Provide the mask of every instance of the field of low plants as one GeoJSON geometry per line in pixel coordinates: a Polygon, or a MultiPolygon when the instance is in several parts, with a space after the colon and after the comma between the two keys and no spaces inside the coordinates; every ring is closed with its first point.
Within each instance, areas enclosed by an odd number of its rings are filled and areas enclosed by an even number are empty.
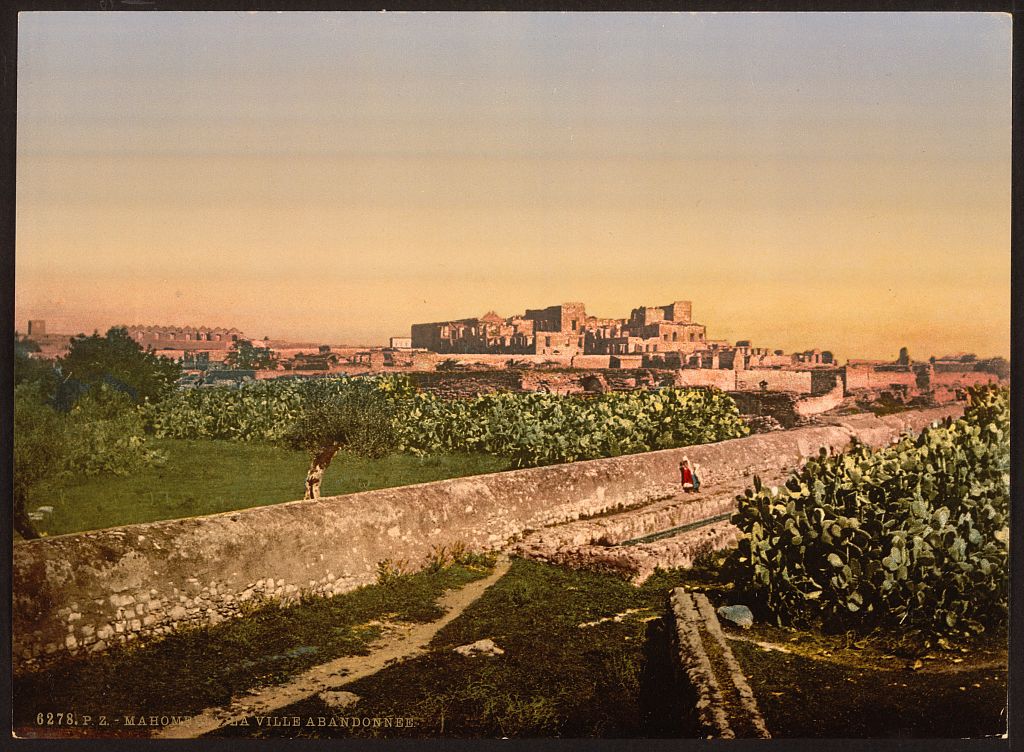
{"type": "MultiPolygon", "coordinates": [[[[510,458],[514,466],[525,467],[582,460],[716,441],[745,435],[748,431],[732,399],[715,390],[673,388],[647,392],[614,393],[593,397],[569,397],[546,394],[497,393],[457,401],[415,391],[405,378],[392,376],[373,379],[377,388],[392,395],[400,404],[397,423],[400,451],[413,454],[480,453],[510,458]]],[[[278,442],[302,413],[309,383],[278,380],[251,383],[241,387],[183,390],[158,403],[142,407],[148,431],[160,438],[278,442]]],[[[349,386],[349,379],[333,379],[328,382],[339,394],[349,386]]]]}
{"type": "Polygon", "coordinates": [[[1009,398],[1006,390],[973,389],[964,418],[944,422],[876,453],[861,445],[840,456],[821,455],[791,477],[783,488],[764,488],[758,479],[740,500],[733,521],[745,535],[730,563],[735,584],[761,612],[781,624],[803,625],[817,620],[832,629],[901,628],[941,636],[968,636],[1005,623],[1007,618],[1009,494],[1009,398]]]}

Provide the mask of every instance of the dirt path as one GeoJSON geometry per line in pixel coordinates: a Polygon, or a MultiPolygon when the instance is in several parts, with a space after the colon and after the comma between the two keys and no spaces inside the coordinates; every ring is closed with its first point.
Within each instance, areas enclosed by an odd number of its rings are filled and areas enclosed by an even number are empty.
{"type": "Polygon", "coordinates": [[[210,708],[193,717],[190,722],[165,727],[154,734],[152,738],[195,738],[218,729],[231,722],[255,715],[266,715],[322,691],[335,688],[376,673],[390,663],[405,660],[423,652],[425,647],[442,628],[455,619],[508,571],[511,563],[503,557],[489,576],[443,595],[437,604],[446,610],[442,618],[426,624],[387,624],[391,630],[370,646],[371,654],[363,656],[346,656],[312,668],[286,684],[265,687],[232,699],[227,707],[210,708]]]}

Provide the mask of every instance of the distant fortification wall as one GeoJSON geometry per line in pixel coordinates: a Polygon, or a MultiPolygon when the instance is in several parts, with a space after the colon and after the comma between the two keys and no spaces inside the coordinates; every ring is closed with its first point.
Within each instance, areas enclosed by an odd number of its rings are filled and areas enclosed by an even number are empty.
{"type": "Polygon", "coordinates": [[[702,386],[715,387],[724,391],[732,391],[737,389],[737,372],[731,369],[679,369],[677,373],[677,382],[682,386],[702,386]]]}
{"type": "Polygon", "coordinates": [[[812,378],[811,371],[780,370],[772,369],[746,369],[736,371],[736,390],[756,390],[762,388],[761,383],[765,384],[764,388],[770,391],[785,391],[803,394],[812,394],[812,378]]]}
{"type": "Polygon", "coordinates": [[[20,672],[63,655],[102,651],[117,643],[160,635],[185,626],[214,623],[238,615],[246,603],[262,600],[293,602],[302,594],[335,595],[375,581],[378,562],[389,559],[421,565],[433,546],[462,542],[474,549],[495,549],[533,529],[662,497],[675,491],[678,461],[685,454],[702,466],[707,485],[770,467],[794,467],[821,447],[844,449],[854,436],[870,445],[884,445],[905,430],[917,431],[932,421],[960,412],[959,406],[885,416],[860,415],[839,419],[832,425],[763,434],[707,445],[515,471],[262,507],[202,517],[143,524],[16,543],[13,558],[13,651],[15,670],[20,672]]]}

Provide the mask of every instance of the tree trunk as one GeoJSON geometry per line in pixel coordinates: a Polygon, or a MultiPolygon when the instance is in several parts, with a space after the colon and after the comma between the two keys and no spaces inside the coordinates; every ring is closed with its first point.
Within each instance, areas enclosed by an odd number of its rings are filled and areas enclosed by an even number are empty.
{"type": "Polygon", "coordinates": [[[26,508],[26,501],[24,495],[16,491],[14,494],[13,505],[13,528],[26,540],[39,538],[40,536],[36,530],[32,521],[29,517],[26,508]]]}
{"type": "Polygon", "coordinates": [[[307,475],[306,482],[305,499],[319,500],[320,496],[320,489],[324,473],[339,449],[338,445],[334,445],[325,448],[313,456],[307,475]]]}

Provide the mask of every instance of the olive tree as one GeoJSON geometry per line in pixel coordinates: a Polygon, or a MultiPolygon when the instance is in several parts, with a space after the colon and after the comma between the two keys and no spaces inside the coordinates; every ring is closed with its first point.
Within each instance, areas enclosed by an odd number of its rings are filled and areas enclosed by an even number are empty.
{"type": "Polygon", "coordinates": [[[395,449],[398,442],[395,424],[397,417],[397,407],[394,399],[371,383],[352,379],[339,389],[336,382],[316,381],[309,383],[302,412],[285,434],[284,441],[289,447],[306,450],[310,456],[310,465],[307,473],[304,499],[319,499],[322,480],[326,469],[339,451],[346,451],[358,456],[373,458],[383,457],[395,449]]]}

